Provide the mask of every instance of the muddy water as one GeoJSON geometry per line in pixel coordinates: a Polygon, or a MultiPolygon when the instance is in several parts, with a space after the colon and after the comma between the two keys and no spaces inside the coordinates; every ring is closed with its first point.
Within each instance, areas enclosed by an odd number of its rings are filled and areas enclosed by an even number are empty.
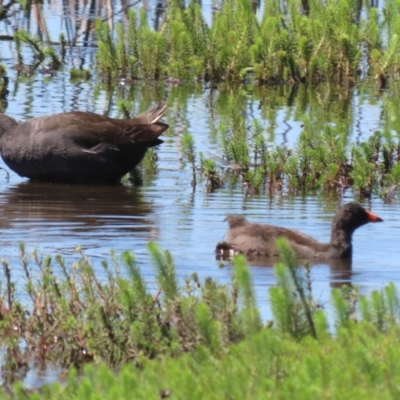
{"type": "MultiPolygon", "coordinates": [[[[214,245],[223,238],[227,228],[223,221],[227,213],[242,213],[252,221],[275,224],[298,229],[322,241],[329,240],[331,217],[341,204],[355,199],[351,191],[332,199],[309,196],[277,195],[271,198],[265,195],[251,197],[245,195],[240,186],[222,188],[210,195],[201,182],[193,189],[190,168],[182,166],[181,136],[184,131],[194,135],[197,152],[202,151],[206,157],[222,156],[214,130],[220,117],[215,109],[211,110],[210,103],[218,103],[218,91],[197,85],[188,96],[187,89],[147,83],[134,87],[120,86],[110,92],[99,86],[100,78],[96,77],[88,82],[70,83],[67,68],[50,78],[37,73],[30,77],[18,78],[16,71],[10,68],[17,62],[13,42],[1,41],[0,54],[7,67],[10,80],[8,100],[5,112],[19,120],[73,110],[92,111],[117,117],[116,103],[119,98],[132,99],[135,111],[143,111],[144,98],[147,104],[166,97],[169,101],[166,119],[171,127],[166,134],[165,141],[157,150],[159,173],[139,187],[101,187],[57,185],[31,183],[10,171],[10,181],[0,169],[0,256],[12,261],[14,277],[21,272],[18,261],[18,243],[24,242],[29,250],[37,249],[43,254],[62,254],[72,263],[75,256],[74,247],[80,245],[96,266],[108,255],[111,248],[119,252],[129,249],[135,252],[142,272],[150,286],[154,287],[153,271],[146,248],[148,241],[155,241],[173,254],[180,279],[196,271],[201,278],[210,277],[229,283],[232,271],[228,262],[221,266],[214,256],[214,245]]],[[[364,293],[379,289],[389,281],[400,282],[400,201],[385,205],[379,198],[373,198],[370,204],[364,203],[385,220],[384,224],[374,224],[362,228],[354,235],[354,257],[351,265],[336,265],[320,264],[313,267],[312,274],[315,298],[328,308],[329,288],[346,283],[359,285],[364,293]]],[[[303,124],[300,115],[309,112],[308,105],[296,106],[296,93],[282,100],[279,87],[261,100],[253,86],[236,88],[245,99],[243,109],[237,111],[246,114],[248,122],[257,117],[269,135],[271,143],[294,145],[303,124]],[[274,120],[267,117],[272,109],[274,120]]],[[[373,131],[382,127],[382,93],[378,96],[372,84],[370,88],[355,88],[351,100],[343,111],[352,113],[349,143],[357,138],[365,138],[373,131]]],[[[91,68],[94,62],[94,48],[83,46],[75,31],[68,28],[76,22],[76,17],[60,10],[56,3],[43,6],[42,13],[47,15],[50,35],[55,39],[60,31],[67,32],[67,40],[78,38],[78,45],[68,49],[69,65],[77,67],[84,61],[84,67],[91,68]]],[[[252,263],[251,270],[259,303],[264,317],[270,317],[266,291],[275,281],[272,267],[252,263]]],[[[321,97],[321,108],[333,108],[341,100],[339,95],[326,104],[321,97]]],[[[32,24],[20,25],[34,33],[38,26],[33,20],[32,24]]],[[[8,24],[0,23],[2,33],[12,33],[8,24]]],[[[205,14],[211,19],[211,4],[204,4],[205,14]]],[[[29,61],[33,56],[27,48],[24,60],[29,61]]]]}

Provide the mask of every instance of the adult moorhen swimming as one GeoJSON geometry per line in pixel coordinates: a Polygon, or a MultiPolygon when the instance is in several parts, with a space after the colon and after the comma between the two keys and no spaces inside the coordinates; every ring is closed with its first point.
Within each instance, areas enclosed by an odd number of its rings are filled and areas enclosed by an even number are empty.
{"type": "Polygon", "coordinates": [[[166,107],[166,102],[160,102],[142,114],[132,119],[115,119],[89,112],[69,112],[31,119],[20,124],[12,118],[4,114],[0,114],[0,148],[2,157],[7,166],[21,176],[43,181],[82,183],[118,183],[123,176],[137,165],[143,158],[148,148],[162,143],[159,137],[169,126],[159,121],[164,114],[166,107]]]}
{"type": "Polygon", "coordinates": [[[242,216],[227,216],[226,220],[230,228],[226,236],[226,241],[217,243],[216,250],[217,255],[224,257],[228,257],[236,253],[242,253],[250,257],[274,257],[278,256],[278,251],[276,245],[276,239],[283,236],[290,244],[299,259],[350,259],[352,256],[352,235],[356,229],[370,222],[383,222],[381,218],[371,212],[364,209],[360,204],[350,203],[341,207],[336,214],[332,222],[331,239],[329,243],[321,243],[312,238],[298,231],[281,227],[269,225],[263,225],[249,222],[242,216]]]}

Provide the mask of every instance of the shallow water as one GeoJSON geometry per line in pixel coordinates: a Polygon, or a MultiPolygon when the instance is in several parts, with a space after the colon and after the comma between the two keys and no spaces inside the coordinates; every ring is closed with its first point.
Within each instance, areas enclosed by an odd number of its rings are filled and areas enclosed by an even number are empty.
{"type": "MultiPolygon", "coordinates": [[[[215,260],[214,251],[215,244],[224,237],[228,225],[223,221],[227,213],[243,213],[250,220],[298,229],[322,241],[329,240],[331,218],[341,200],[326,201],[313,197],[276,197],[269,199],[258,197],[246,198],[240,189],[230,192],[224,190],[210,194],[199,188],[193,194],[189,181],[183,182],[169,170],[163,168],[162,151],[160,147],[159,174],[152,184],[139,187],[74,186],[37,183],[25,181],[13,174],[9,183],[3,182],[0,187],[0,233],[1,255],[12,261],[14,277],[22,272],[18,258],[19,251],[18,243],[24,241],[28,250],[38,249],[41,254],[51,254],[58,253],[70,260],[76,259],[75,246],[79,245],[97,266],[102,259],[108,258],[110,248],[120,252],[127,249],[134,251],[142,271],[151,287],[154,282],[151,265],[146,246],[149,241],[155,241],[173,254],[179,278],[195,272],[202,278],[209,276],[229,284],[232,271],[230,264],[226,261],[223,267],[215,260]]],[[[386,221],[381,224],[371,224],[359,229],[354,236],[354,255],[352,265],[331,265],[324,263],[315,265],[312,270],[314,293],[324,305],[329,300],[329,288],[345,282],[361,286],[362,292],[378,289],[390,280],[399,281],[398,259],[400,254],[397,245],[400,215],[400,207],[395,204],[386,205],[376,199],[372,203],[372,210],[386,221]]],[[[264,317],[269,318],[269,309],[266,302],[267,288],[275,282],[272,265],[264,266],[262,262],[252,261],[251,266],[252,275],[264,317]]],[[[341,202],[354,200],[350,193],[341,202]]]]}
{"type": "MultiPolygon", "coordinates": [[[[214,129],[219,118],[218,109],[211,110],[210,103],[218,103],[218,92],[198,85],[188,94],[186,88],[171,88],[163,84],[147,83],[133,87],[120,87],[110,93],[97,85],[99,81],[69,83],[68,68],[51,79],[39,74],[18,80],[16,71],[9,68],[15,64],[15,49],[10,41],[2,41],[0,45],[0,52],[7,67],[10,80],[8,104],[4,112],[20,120],[38,116],[74,110],[91,111],[117,116],[116,98],[134,98],[135,114],[161,98],[169,99],[166,121],[170,124],[163,144],[157,148],[158,172],[152,179],[144,179],[143,185],[135,187],[80,186],[32,183],[10,171],[10,180],[0,169],[0,255],[12,262],[14,278],[21,274],[18,243],[25,242],[28,252],[37,249],[44,255],[63,254],[71,263],[76,257],[75,246],[80,245],[95,265],[108,256],[111,248],[119,252],[129,249],[135,252],[142,272],[151,288],[155,288],[153,272],[146,246],[149,241],[154,241],[172,252],[180,279],[196,271],[201,278],[211,277],[223,283],[230,283],[232,268],[227,262],[222,265],[215,259],[214,245],[223,238],[227,228],[224,218],[229,213],[242,213],[250,220],[298,229],[322,241],[329,241],[331,218],[341,204],[356,199],[351,192],[328,199],[316,196],[268,195],[246,196],[240,184],[232,188],[229,185],[209,194],[201,181],[194,190],[191,184],[192,177],[189,166],[183,167],[180,141],[183,132],[190,132],[195,138],[197,152],[202,151],[206,157],[218,157],[222,155],[214,129]]],[[[385,205],[378,197],[369,202],[362,203],[385,220],[383,224],[373,224],[360,228],[354,236],[354,256],[351,265],[330,265],[322,263],[311,268],[315,298],[329,310],[329,289],[347,283],[360,286],[362,294],[381,288],[389,281],[400,282],[400,201],[385,205]]],[[[257,93],[255,88],[243,86],[237,89],[245,99],[243,112],[249,121],[257,117],[261,122],[271,143],[294,145],[301,130],[301,113],[308,115],[314,111],[310,106],[300,107],[295,96],[282,96],[279,89],[270,89],[264,97],[257,93]],[[271,99],[266,111],[259,108],[271,99]],[[273,109],[273,120],[268,117],[273,109]]],[[[385,123],[382,114],[382,100],[391,93],[378,94],[372,85],[366,88],[356,87],[344,113],[352,113],[349,141],[366,137],[385,123]]],[[[253,261],[251,270],[258,300],[264,319],[271,317],[268,305],[268,288],[275,283],[273,268],[253,261]]],[[[70,49],[70,65],[76,62],[75,54],[83,57],[88,67],[93,63],[93,50],[77,46],[70,49]]],[[[53,36],[58,33],[61,14],[58,9],[45,6],[49,16],[48,23],[53,36]]],[[[338,96],[321,102],[321,108],[335,108],[343,100],[338,96]]],[[[0,24],[3,30],[10,31],[4,24],[0,24]]],[[[6,168],[1,160],[0,167],[6,168]]]]}

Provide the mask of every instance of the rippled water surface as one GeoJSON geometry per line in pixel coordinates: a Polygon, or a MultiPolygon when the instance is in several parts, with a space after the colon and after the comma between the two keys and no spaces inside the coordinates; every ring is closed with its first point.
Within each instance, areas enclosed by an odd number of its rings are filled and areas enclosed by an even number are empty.
{"type": "MultiPolygon", "coordinates": [[[[24,242],[29,250],[37,249],[43,254],[63,254],[71,263],[76,256],[75,246],[80,245],[95,265],[108,256],[111,248],[119,252],[128,249],[135,251],[142,272],[151,286],[154,285],[153,272],[146,246],[149,241],[154,241],[172,252],[180,279],[196,271],[201,278],[210,277],[229,283],[232,270],[229,263],[221,264],[215,260],[214,245],[223,238],[227,228],[224,218],[229,213],[240,213],[257,222],[275,224],[298,229],[322,241],[329,241],[331,218],[341,204],[355,199],[350,191],[329,200],[314,196],[275,195],[245,196],[241,186],[224,187],[212,193],[207,192],[202,181],[193,189],[190,168],[182,166],[181,138],[183,131],[194,135],[197,152],[202,151],[206,157],[221,156],[214,132],[214,124],[219,116],[211,113],[209,104],[219,96],[215,90],[197,85],[183,104],[179,99],[181,89],[145,83],[134,88],[121,86],[111,92],[98,87],[95,79],[88,82],[70,83],[67,70],[51,78],[38,74],[20,80],[11,68],[16,62],[16,52],[12,42],[2,40],[0,51],[8,69],[10,81],[8,103],[5,112],[19,120],[71,110],[92,111],[117,117],[116,97],[131,98],[136,114],[160,96],[170,101],[165,120],[171,125],[165,136],[165,143],[157,148],[158,174],[136,187],[78,186],[32,183],[10,171],[10,180],[0,169],[0,255],[12,261],[14,274],[19,275],[18,242],[24,242]],[[147,89],[153,101],[141,102],[147,89]]],[[[372,224],[358,230],[354,236],[354,256],[352,265],[340,266],[321,264],[311,269],[315,296],[323,305],[329,301],[329,288],[346,282],[359,285],[364,293],[380,288],[389,281],[400,281],[400,249],[399,242],[400,218],[400,203],[386,204],[374,197],[371,202],[365,204],[386,221],[381,224],[372,224]]],[[[254,95],[254,88],[241,86],[239,90],[247,96],[245,112],[249,119],[259,118],[272,143],[294,145],[301,129],[302,121],[292,99],[278,103],[269,102],[268,96],[262,101],[254,95]],[[273,109],[275,114],[273,123],[259,108],[267,103],[267,109],[273,109]]],[[[367,92],[356,87],[348,105],[353,111],[351,141],[368,135],[382,125],[381,98],[373,88],[367,92]]],[[[267,302],[267,288],[275,283],[273,268],[252,263],[251,271],[264,318],[270,317],[267,302]]],[[[76,46],[69,48],[69,63],[73,65],[84,60],[89,69],[93,62],[93,49],[76,46]]],[[[44,8],[48,11],[50,32],[56,35],[68,26],[68,17],[61,18],[60,8],[44,8]]],[[[10,27],[2,24],[3,33],[10,33],[10,27]]],[[[208,13],[212,6],[205,5],[205,9],[208,13]]],[[[330,106],[321,101],[321,108],[330,106]]],[[[0,166],[6,168],[1,160],[0,166]]]]}

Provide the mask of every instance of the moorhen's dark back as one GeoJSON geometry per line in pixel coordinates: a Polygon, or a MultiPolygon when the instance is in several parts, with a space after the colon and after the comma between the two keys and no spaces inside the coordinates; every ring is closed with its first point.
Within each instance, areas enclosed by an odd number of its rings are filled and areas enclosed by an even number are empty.
{"type": "Polygon", "coordinates": [[[3,125],[7,123],[11,128],[5,129],[0,139],[0,145],[3,159],[8,166],[19,175],[33,179],[49,181],[81,183],[118,183],[122,177],[136,166],[143,158],[148,148],[162,143],[159,137],[169,126],[159,121],[166,109],[166,102],[161,102],[136,118],[128,119],[114,119],[93,113],[81,112],[72,112],[31,119],[14,127],[7,116],[0,116],[0,132],[3,125]]]}

